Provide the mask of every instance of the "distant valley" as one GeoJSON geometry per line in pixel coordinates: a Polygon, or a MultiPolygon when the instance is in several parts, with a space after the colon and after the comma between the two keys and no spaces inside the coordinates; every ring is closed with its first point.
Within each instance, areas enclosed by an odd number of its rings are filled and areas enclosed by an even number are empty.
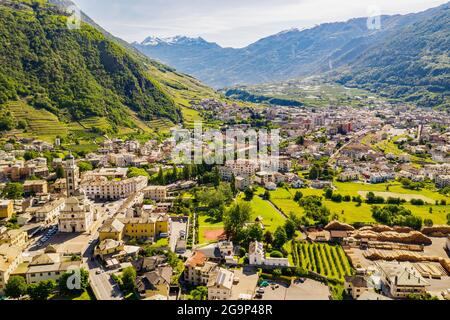
{"type": "Polygon", "coordinates": [[[353,19],[346,22],[328,23],[304,30],[292,29],[260,40],[242,49],[224,48],[200,38],[190,38],[181,36],[164,39],[150,37],[141,43],[133,43],[134,47],[150,57],[168,64],[185,73],[191,74],[207,84],[216,88],[281,81],[317,75],[324,75],[331,80],[347,86],[365,89],[389,98],[399,99],[427,107],[449,107],[450,80],[448,76],[450,69],[449,49],[450,45],[450,5],[446,4],[420,13],[404,15],[381,16],[381,30],[368,30],[366,18],[353,19]]]}

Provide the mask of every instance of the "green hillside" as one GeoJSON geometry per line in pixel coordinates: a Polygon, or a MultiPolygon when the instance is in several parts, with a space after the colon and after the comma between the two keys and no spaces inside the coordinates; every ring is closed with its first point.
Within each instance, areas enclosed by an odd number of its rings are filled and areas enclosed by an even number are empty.
{"type": "Polygon", "coordinates": [[[90,133],[100,135],[105,133],[112,134],[160,130],[152,125],[159,124],[170,126],[183,121],[182,108],[190,106],[191,102],[202,98],[218,96],[214,91],[189,76],[178,73],[173,69],[148,59],[133,49],[123,45],[121,41],[107,35],[92,25],[83,22],[80,29],[70,30],[67,26],[67,14],[60,8],[42,1],[9,0],[0,2],[0,131],[19,129],[25,135],[33,135],[48,140],[60,135],[90,133]]]}

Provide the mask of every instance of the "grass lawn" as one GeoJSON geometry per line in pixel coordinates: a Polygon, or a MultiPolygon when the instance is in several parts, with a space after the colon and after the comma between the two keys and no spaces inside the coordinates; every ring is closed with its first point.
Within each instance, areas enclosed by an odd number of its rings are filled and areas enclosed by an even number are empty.
{"type": "MultiPolygon", "coordinates": [[[[251,218],[252,222],[259,216],[263,217],[263,222],[265,229],[271,231],[272,233],[280,226],[284,225],[286,219],[268,202],[262,199],[259,195],[263,194],[264,190],[260,187],[255,194],[250,204],[253,210],[251,218]]],[[[242,193],[239,198],[243,199],[244,195],[242,193]]]]}
{"type": "Polygon", "coordinates": [[[215,222],[211,221],[211,218],[206,215],[199,215],[197,216],[199,223],[199,227],[198,234],[199,244],[202,244],[210,242],[214,242],[214,241],[207,240],[205,236],[205,232],[223,230],[224,227],[223,222],[215,222]]]}
{"type": "Polygon", "coordinates": [[[80,294],[66,295],[56,295],[50,298],[50,300],[76,300],[81,301],[81,300],[85,301],[92,300],[96,300],[95,296],[89,287],[88,289],[84,291],[80,294]]]}
{"type": "MultiPolygon", "coordinates": [[[[450,204],[450,198],[428,189],[424,189],[420,191],[409,190],[402,188],[400,183],[371,184],[355,183],[345,183],[335,182],[334,184],[338,190],[336,191],[343,195],[357,196],[360,191],[386,192],[386,186],[389,186],[389,192],[400,194],[414,198],[414,195],[421,196],[434,200],[446,200],[450,204]]],[[[359,207],[353,202],[344,202],[338,203],[324,199],[323,204],[330,210],[332,214],[337,214],[340,221],[348,223],[363,222],[376,222],[372,217],[372,206],[364,203],[359,207]]],[[[309,189],[289,189],[289,191],[283,188],[279,188],[271,193],[271,201],[277,206],[286,214],[294,213],[299,216],[304,214],[303,209],[292,199],[297,191],[301,191],[304,197],[314,195],[323,196],[323,190],[309,189]]],[[[407,203],[403,206],[412,211],[413,214],[425,219],[429,218],[433,220],[434,224],[445,224],[447,220],[446,217],[450,212],[450,205],[442,206],[431,205],[419,206],[415,206],[407,203]],[[428,213],[431,206],[433,213],[428,213]]]]}

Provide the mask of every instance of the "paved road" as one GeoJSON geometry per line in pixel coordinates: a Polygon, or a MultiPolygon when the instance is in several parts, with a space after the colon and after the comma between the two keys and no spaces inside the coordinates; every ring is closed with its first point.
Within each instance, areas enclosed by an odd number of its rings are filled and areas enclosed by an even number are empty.
{"type": "Polygon", "coordinates": [[[87,263],[89,271],[91,287],[95,295],[98,300],[123,300],[123,294],[118,286],[113,280],[110,275],[102,270],[101,266],[99,266],[97,262],[89,260],[88,259],[87,263]],[[102,273],[97,273],[100,271],[102,273]]]}

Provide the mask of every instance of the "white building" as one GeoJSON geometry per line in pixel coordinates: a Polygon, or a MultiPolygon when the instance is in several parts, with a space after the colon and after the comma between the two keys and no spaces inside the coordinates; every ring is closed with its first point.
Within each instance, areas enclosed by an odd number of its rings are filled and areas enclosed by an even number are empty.
{"type": "Polygon", "coordinates": [[[209,280],[207,285],[208,291],[208,300],[227,300],[231,299],[232,294],[232,290],[234,279],[234,272],[221,268],[219,268],[215,274],[211,276],[209,280]]]}
{"type": "Polygon", "coordinates": [[[101,176],[94,176],[90,175],[88,176],[84,176],[81,185],[82,188],[89,199],[98,200],[109,200],[124,199],[137,192],[140,191],[146,187],[148,183],[148,177],[141,176],[120,180],[109,180],[105,177],[101,176]]]}
{"type": "Polygon", "coordinates": [[[250,244],[249,251],[249,264],[259,266],[272,266],[287,267],[289,266],[289,262],[287,258],[266,258],[264,250],[263,243],[255,241],[250,244]]]}
{"type": "Polygon", "coordinates": [[[418,295],[426,293],[426,289],[430,284],[422,277],[420,273],[411,263],[403,262],[376,262],[377,266],[381,273],[382,288],[384,292],[394,298],[405,298],[411,294],[416,294],[418,295]]]}
{"type": "Polygon", "coordinates": [[[61,211],[64,207],[65,202],[63,198],[56,200],[47,204],[40,208],[35,211],[35,217],[37,222],[42,222],[46,224],[49,224],[54,222],[58,218],[61,211]]]}

